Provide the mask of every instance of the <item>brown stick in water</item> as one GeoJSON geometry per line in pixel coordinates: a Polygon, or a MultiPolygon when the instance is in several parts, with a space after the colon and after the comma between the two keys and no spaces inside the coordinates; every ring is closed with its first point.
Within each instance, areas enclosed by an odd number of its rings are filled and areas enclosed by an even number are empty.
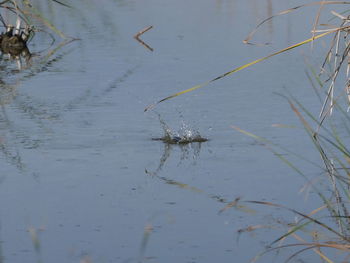
{"type": "Polygon", "coordinates": [[[143,34],[153,28],[153,26],[148,26],[150,27],[147,27],[137,33],[137,34],[133,37],[137,39],[138,38],[143,34]]]}
{"type": "Polygon", "coordinates": [[[148,26],[150,27],[145,28],[137,33],[134,37],[138,42],[146,48],[150,50],[151,51],[153,51],[153,48],[148,45],[143,41],[139,38],[140,36],[149,30],[153,28],[153,26],[148,26]]]}

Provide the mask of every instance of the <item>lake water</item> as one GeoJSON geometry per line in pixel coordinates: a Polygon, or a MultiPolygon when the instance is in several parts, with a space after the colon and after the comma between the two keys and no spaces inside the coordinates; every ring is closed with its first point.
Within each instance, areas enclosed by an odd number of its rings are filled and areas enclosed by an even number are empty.
{"type": "MultiPolygon", "coordinates": [[[[215,82],[206,87],[159,104],[153,111],[144,112],[145,106],[174,93],[204,82],[239,66],[309,37],[318,7],[307,8],[273,20],[262,27],[253,41],[262,43],[271,42],[269,46],[244,45],[242,41],[260,20],[305,1],[221,0],[174,1],[74,0],[70,9],[49,1],[33,1],[34,5],[59,29],[67,35],[80,39],[62,47],[45,61],[44,56],[61,42],[58,36],[53,48],[49,46],[50,39],[47,33],[37,33],[29,45],[33,55],[31,67],[18,71],[15,61],[1,60],[0,167],[0,262],[164,262],[173,263],[248,262],[269,243],[284,233],[285,229],[276,223],[278,217],[292,222],[295,215],[285,211],[246,204],[246,209],[229,209],[218,212],[234,199],[270,201],[308,212],[319,206],[319,200],[312,193],[308,198],[298,192],[306,181],[282,162],[266,148],[231,127],[236,126],[268,139],[317,162],[319,157],[286,100],[277,94],[291,93],[316,115],[321,107],[305,75],[305,58],[316,64],[322,60],[322,41],[296,49],[215,82]],[[208,142],[179,146],[151,140],[164,135],[160,119],[176,132],[185,124],[187,130],[198,131],[208,142]],[[153,51],[148,49],[133,38],[136,33],[152,24],[153,28],[140,37],[153,51]],[[238,230],[253,225],[275,226],[239,235],[238,230]],[[283,129],[274,124],[289,125],[283,129]]],[[[321,170],[287,155],[308,177],[318,176],[321,170]]],[[[288,256],[288,250],[277,255],[271,252],[257,262],[280,262],[288,256]]]]}

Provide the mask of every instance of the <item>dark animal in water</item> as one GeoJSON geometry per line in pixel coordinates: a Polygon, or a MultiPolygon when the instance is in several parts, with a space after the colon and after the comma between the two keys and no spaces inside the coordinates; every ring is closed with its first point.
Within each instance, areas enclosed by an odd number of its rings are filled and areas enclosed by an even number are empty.
{"type": "Polygon", "coordinates": [[[5,33],[0,34],[0,48],[3,54],[9,54],[13,56],[17,56],[23,52],[24,51],[28,50],[26,44],[28,40],[30,33],[30,29],[28,28],[21,32],[20,33],[18,29],[14,34],[14,27],[10,25],[9,25],[5,33]]]}

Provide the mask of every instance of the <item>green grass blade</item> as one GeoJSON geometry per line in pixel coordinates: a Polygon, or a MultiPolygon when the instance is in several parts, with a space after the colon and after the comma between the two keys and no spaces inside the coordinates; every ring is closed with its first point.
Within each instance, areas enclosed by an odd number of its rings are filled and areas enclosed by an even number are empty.
{"type": "Polygon", "coordinates": [[[340,30],[339,27],[338,29],[332,30],[315,36],[283,49],[264,57],[253,61],[246,64],[233,69],[233,70],[227,72],[213,79],[202,84],[197,85],[193,87],[174,94],[164,98],[160,100],[154,104],[152,104],[146,107],[144,111],[147,111],[153,108],[158,104],[165,101],[178,96],[198,89],[206,86],[211,83],[230,75],[239,71],[247,68],[258,63],[285,52],[295,48],[311,42],[315,40],[337,31],[340,30]]]}

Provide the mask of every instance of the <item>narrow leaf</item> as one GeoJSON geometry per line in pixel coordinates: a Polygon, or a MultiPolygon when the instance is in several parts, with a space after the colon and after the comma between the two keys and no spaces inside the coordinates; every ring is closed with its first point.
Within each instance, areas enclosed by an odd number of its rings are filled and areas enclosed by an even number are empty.
{"type": "Polygon", "coordinates": [[[223,78],[227,76],[249,67],[265,60],[277,55],[295,48],[327,35],[331,33],[332,33],[344,28],[337,28],[339,29],[332,30],[318,35],[300,42],[278,51],[267,56],[262,58],[260,58],[251,62],[233,69],[233,70],[227,72],[213,79],[202,84],[197,85],[193,87],[174,94],[164,98],[155,103],[150,105],[145,108],[145,112],[153,108],[158,104],[167,100],[178,96],[195,90],[204,87],[213,82],[223,78]]]}

